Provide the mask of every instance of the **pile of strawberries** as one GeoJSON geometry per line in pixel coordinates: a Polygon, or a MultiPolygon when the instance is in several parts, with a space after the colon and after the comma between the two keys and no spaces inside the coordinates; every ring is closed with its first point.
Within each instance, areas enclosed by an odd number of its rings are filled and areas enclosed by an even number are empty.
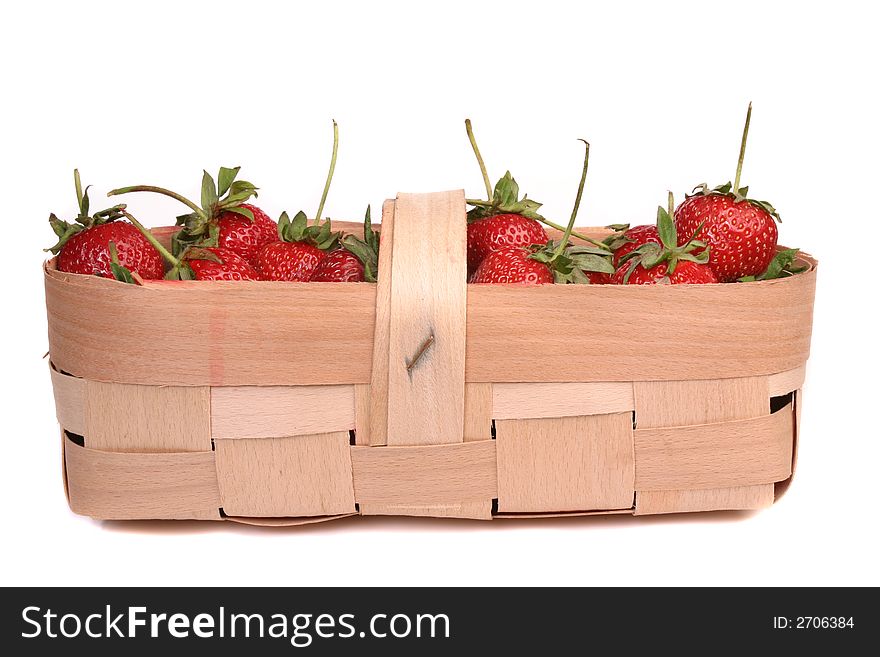
{"type": "MultiPolygon", "coordinates": [[[[486,186],[488,200],[468,200],[467,252],[468,274],[470,283],[501,284],[577,283],[582,284],[693,284],[739,282],[785,277],[801,271],[794,267],[797,249],[777,250],[779,215],[771,204],[747,198],[748,188],[739,185],[751,113],[749,105],[735,181],[712,189],[700,184],[676,209],[670,192],[667,207],[659,207],[655,225],[614,225],[610,236],[600,240],[573,231],[589,164],[589,146],[586,142],[583,169],[571,218],[564,228],[539,214],[540,203],[519,194],[519,186],[508,171],[492,189],[469,119],[465,125],[486,186]],[[563,232],[559,239],[551,239],[544,226],[563,232]]],[[[168,249],[121,204],[89,215],[88,189],[82,189],[78,172],[74,173],[79,211],[73,224],[58,219],[53,213],[48,221],[59,239],[51,249],[60,271],[102,276],[129,283],[147,279],[219,281],[375,282],[378,274],[379,233],[372,228],[368,206],[362,238],[333,231],[329,220],[320,220],[338,157],[338,127],[334,120],[332,160],[314,223],[301,210],[291,219],[285,211],[276,222],[249,201],[259,191],[252,183],[237,179],[239,168],[221,168],[216,180],[204,171],[199,204],[164,188],[141,184],[112,190],[110,196],[138,192],[160,193],[182,202],[190,211],[176,218],[179,228],[168,249]]]]}

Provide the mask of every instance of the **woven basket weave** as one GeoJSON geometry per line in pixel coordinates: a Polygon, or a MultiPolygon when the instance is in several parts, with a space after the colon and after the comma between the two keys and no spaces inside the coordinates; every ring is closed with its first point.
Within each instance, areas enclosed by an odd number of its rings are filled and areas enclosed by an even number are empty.
{"type": "Polygon", "coordinates": [[[102,519],[228,519],[269,525],[314,522],[357,514],[439,516],[481,519],[613,513],[642,514],[766,507],[774,502],[792,479],[801,391],[810,344],[816,261],[802,255],[810,270],[790,278],[749,284],[688,286],[466,286],[465,202],[462,191],[401,195],[383,206],[380,283],[147,282],[142,286],[59,272],[50,261],[45,270],[52,378],[63,438],[66,488],[73,511],[102,519]]]}

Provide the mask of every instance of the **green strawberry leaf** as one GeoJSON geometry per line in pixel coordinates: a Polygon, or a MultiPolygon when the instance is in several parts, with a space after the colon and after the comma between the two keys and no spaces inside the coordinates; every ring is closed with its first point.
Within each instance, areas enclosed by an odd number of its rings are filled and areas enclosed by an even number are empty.
{"type": "Polygon", "coordinates": [[[498,182],[494,189],[493,198],[488,201],[476,199],[468,199],[467,204],[474,206],[467,214],[468,223],[484,218],[500,214],[518,214],[528,218],[539,220],[544,218],[537,212],[542,204],[530,199],[526,195],[519,199],[519,186],[508,170],[498,182]]]}
{"type": "Polygon", "coordinates": [[[789,277],[795,274],[804,272],[809,267],[791,267],[799,254],[799,249],[786,249],[777,252],[764,272],[756,276],[748,276],[738,279],[739,282],[746,282],[770,280],[789,277]]]}
{"type": "Polygon", "coordinates": [[[226,194],[236,177],[241,167],[240,166],[232,168],[221,167],[218,176],[218,194],[221,198],[226,194]]]}
{"type": "Polygon", "coordinates": [[[112,240],[108,242],[108,248],[110,255],[110,266],[111,272],[115,280],[129,284],[136,284],[136,282],[132,275],[131,271],[127,268],[121,265],[119,259],[116,244],[112,240]]]}
{"type": "Polygon", "coordinates": [[[253,211],[247,208],[240,206],[234,206],[232,207],[225,208],[226,211],[238,214],[248,219],[252,222],[254,221],[254,215],[253,211]]]}
{"type": "Polygon", "coordinates": [[[205,170],[203,170],[203,175],[201,191],[201,207],[210,217],[214,212],[219,200],[216,186],[213,177],[205,170]]]}
{"type": "Polygon", "coordinates": [[[657,225],[658,233],[662,243],[667,249],[677,248],[677,234],[674,222],[665,208],[658,206],[657,217],[657,225]]]}

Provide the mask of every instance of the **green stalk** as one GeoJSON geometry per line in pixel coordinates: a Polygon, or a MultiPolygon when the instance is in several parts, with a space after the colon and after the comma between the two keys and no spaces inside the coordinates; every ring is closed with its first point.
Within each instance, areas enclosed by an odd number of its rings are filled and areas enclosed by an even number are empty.
{"type": "MultiPolygon", "coordinates": [[[[607,250],[608,247],[599,240],[587,236],[577,231],[572,230],[570,234],[572,236],[592,244],[600,248],[607,250]]],[[[567,228],[543,217],[541,217],[536,220],[550,227],[560,231],[565,232],[567,228]]]]}
{"type": "Polygon", "coordinates": [[[675,218],[674,217],[674,196],[672,191],[668,191],[668,214],[671,219],[675,218]]]}
{"type": "Polygon", "coordinates": [[[752,107],[751,101],[748,106],[747,114],[742,137],[741,144],[733,189],[733,194],[738,194],[746,146],[750,122],[752,107]]]}
{"type": "Polygon", "coordinates": [[[337,157],[338,143],[338,127],[337,122],[333,119],[333,146],[330,167],[321,198],[317,213],[315,218],[316,222],[320,223],[323,210],[328,194],[331,182],[335,169],[337,157]]]}
{"type": "Polygon", "coordinates": [[[169,252],[148,229],[143,226],[136,218],[123,209],[121,212],[143,235],[154,248],[174,267],[180,267],[180,261],[169,252]]]}
{"type": "Polygon", "coordinates": [[[83,193],[80,176],[78,169],[74,169],[74,179],[75,183],[78,206],[78,208],[81,215],[82,212],[83,193]]]}
{"type": "Polygon", "coordinates": [[[585,145],[585,153],[582,173],[573,209],[569,221],[562,238],[553,255],[553,260],[557,259],[564,251],[572,234],[575,221],[578,213],[587,174],[588,168],[590,146],[587,141],[580,139],[585,145]]]}
{"type": "Polygon", "coordinates": [[[485,164],[482,157],[476,142],[472,127],[471,121],[468,117],[465,121],[467,134],[474,153],[478,162],[481,172],[487,195],[487,199],[490,203],[493,198],[494,194],[485,164]]]}
{"type": "Polygon", "coordinates": [[[188,199],[177,193],[160,187],[145,185],[132,186],[115,189],[108,192],[108,196],[113,196],[135,192],[148,192],[161,194],[174,199],[184,204],[196,213],[199,217],[208,222],[210,218],[203,209],[188,199]]]}

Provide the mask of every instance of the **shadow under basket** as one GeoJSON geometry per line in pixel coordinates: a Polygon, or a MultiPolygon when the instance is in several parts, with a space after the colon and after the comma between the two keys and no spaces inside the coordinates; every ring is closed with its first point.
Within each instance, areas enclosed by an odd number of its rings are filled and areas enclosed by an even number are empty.
{"type": "MultiPolygon", "coordinates": [[[[72,511],[100,519],[225,519],[265,525],[305,524],[353,515],[403,515],[487,519],[620,513],[633,515],[768,507],[787,489],[794,470],[802,386],[810,344],[817,261],[802,254],[806,272],[784,279],[740,284],[629,286],[595,285],[495,286],[466,284],[466,223],[463,191],[402,195],[384,204],[379,283],[172,282],[148,280],[143,286],[59,272],[51,260],[45,268],[52,380],[63,441],[66,490],[72,511]]],[[[156,230],[166,240],[173,229],[156,230]]]]}

